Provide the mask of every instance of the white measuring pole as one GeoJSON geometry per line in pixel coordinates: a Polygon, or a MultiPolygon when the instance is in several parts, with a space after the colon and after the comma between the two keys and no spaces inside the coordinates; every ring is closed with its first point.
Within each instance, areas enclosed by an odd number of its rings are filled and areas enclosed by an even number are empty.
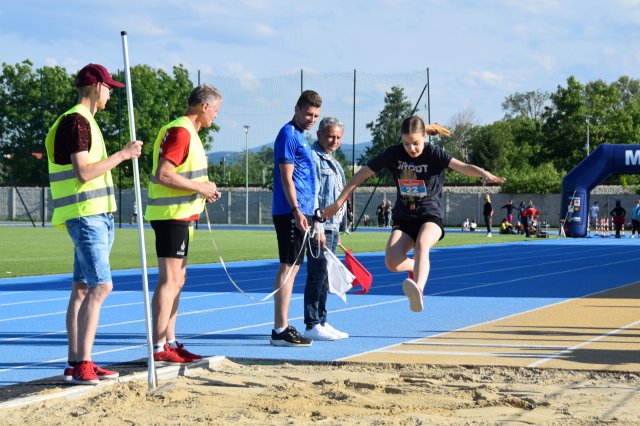
{"type": "MultiPolygon", "coordinates": [[[[139,219],[137,220],[139,240],[143,290],[148,353],[148,381],[149,389],[152,390],[157,387],[157,374],[155,368],[153,353],[153,347],[151,321],[151,311],[149,301],[149,292],[144,234],[144,222],[143,218],[141,193],[138,162],[138,158],[133,158],[134,183],[137,215],[139,219]]],[[[125,86],[126,90],[129,121],[130,135],[131,140],[136,140],[132,91],[126,30],[121,32],[123,51],[125,75],[125,86]]]]}

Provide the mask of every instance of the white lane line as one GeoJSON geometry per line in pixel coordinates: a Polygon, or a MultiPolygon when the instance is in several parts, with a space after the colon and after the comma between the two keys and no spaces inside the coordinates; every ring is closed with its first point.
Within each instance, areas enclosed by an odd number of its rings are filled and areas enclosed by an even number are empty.
{"type": "MultiPolygon", "coordinates": [[[[577,299],[573,298],[533,309],[523,312],[510,315],[497,319],[478,324],[474,324],[454,331],[455,331],[462,330],[484,324],[488,324],[497,321],[518,315],[577,299]]],[[[338,312],[369,308],[375,306],[406,301],[405,297],[404,298],[373,304],[341,309],[332,311],[333,312],[338,312]]],[[[474,288],[483,287],[518,281],[522,279],[516,279],[502,282],[469,287],[450,291],[430,294],[436,295],[466,290],[474,288]]],[[[215,334],[267,325],[272,323],[270,322],[265,323],[212,332],[200,335],[215,334]]],[[[246,304],[242,305],[215,308],[201,311],[197,313],[205,313],[219,310],[230,309],[237,307],[248,307],[256,305],[254,304],[246,304]]],[[[98,326],[102,328],[142,322],[145,320],[142,319],[138,320],[128,321],[98,326]]],[[[98,354],[122,351],[134,348],[144,347],[146,345],[137,345],[95,353],[98,354]]],[[[28,338],[58,334],[66,334],[66,331],[60,331],[29,336],[28,338]]],[[[384,350],[384,348],[340,358],[344,360],[353,357],[384,350]]],[[[29,364],[29,366],[33,366],[56,362],[65,361],[65,358],[58,360],[52,360],[34,364],[29,364]]],[[[27,338],[27,336],[23,336],[18,338],[0,339],[2,341],[18,340],[27,338]]],[[[28,366],[18,366],[10,369],[0,370],[0,372],[7,371],[17,368],[25,368],[28,366]]],[[[604,290],[580,297],[587,297],[609,290],[604,290]]],[[[454,332],[450,331],[431,336],[434,337],[454,332]]],[[[627,261],[620,261],[607,264],[608,265],[622,263],[627,261]]],[[[179,314],[179,316],[192,314],[188,312],[179,314]]],[[[620,288],[634,283],[628,283],[616,288],[620,288]]],[[[589,267],[577,268],[574,270],[588,269],[589,267]]],[[[538,276],[555,275],[553,274],[542,274],[538,276]]],[[[387,349],[396,345],[396,344],[387,346],[387,349]]],[[[438,279],[447,279],[452,277],[444,277],[438,279]]],[[[291,320],[301,319],[303,317],[298,317],[291,320]]],[[[567,272],[568,271],[562,271],[555,274],[567,272]]],[[[291,299],[293,300],[300,299],[300,297],[291,299]]],[[[602,267],[602,265],[598,265],[593,267],[602,267]]],[[[199,297],[207,297],[207,295],[202,295],[199,297]]],[[[215,293],[218,294],[228,294],[226,293],[215,293]]],[[[466,275],[474,275],[472,274],[463,274],[466,275]]],[[[132,303],[139,304],[142,302],[132,303]]]]}
{"type": "MultiPolygon", "coordinates": [[[[66,315],[66,309],[65,311],[51,312],[27,316],[6,318],[4,319],[0,319],[0,322],[4,322],[13,321],[36,318],[58,315],[62,314],[66,315]]],[[[186,300],[209,297],[213,297],[228,294],[228,293],[209,293],[201,295],[185,296],[179,300],[186,300]]],[[[111,305],[104,306],[101,308],[102,310],[116,308],[139,305],[143,304],[142,300],[137,302],[133,302],[111,305]]],[[[67,300],[68,298],[63,299],[67,300]]]]}
{"type": "MultiPolygon", "coordinates": [[[[273,321],[246,325],[231,328],[193,335],[189,335],[187,339],[191,339],[211,335],[262,327],[273,325],[273,321]]],[[[60,362],[65,362],[67,357],[16,366],[10,368],[0,369],[0,373],[55,363],[60,362]]],[[[350,307],[332,311],[332,313],[363,309],[406,301],[405,297],[390,301],[380,302],[362,306],[350,307]]],[[[146,347],[146,343],[95,352],[93,353],[93,357],[100,355],[119,352],[146,347]]],[[[98,326],[99,329],[104,328],[145,322],[144,318],[135,320],[121,322],[98,326]]],[[[56,334],[66,334],[66,330],[54,332],[38,335],[30,336],[35,337],[56,334]]],[[[208,312],[233,308],[227,306],[208,310],[203,312],[208,312]]],[[[304,315],[299,317],[289,318],[289,322],[304,319],[304,315]]],[[[255,306],[256,304],[237,305],[236,307],[248,307],[255,306]]],[[[303,296],[290,299],[297,300],[303,299],[303,296]]],[[[272,302],[266,301],[259,304],[268,304],[272,302]]],[[[20,338],[4,339],[5,340],[17,340],[20,338]]],[[[179,317],[187,314],[178,314],[179,317]]]]}
{"type": "MultiPolygon", "coordinates": [[[[635,259],[620,260],[603,264],[587,266],[535,275],[530,275],[514,279],[464,287],[445,291],[431,293],[426,291],[425,296],[434,296],[448,294],[452,294],[469,290],[494,286],[517,282],[534,278],[539,278],[575,272],[577,271],[610,266],[622,263],[626,263],[635,259]]],[[[53,312],[19,317],[15,317],[0,319],[0,322],[3,322],[38,318],[63,314],[66,315],[66,311],[53,312]]],[[[476,272],[454,275],[446,277],[435,278],[429,281],[436,281],[474,275],[501,272],[513,270],[515,268],[506,268],[496,270],[480,272],[476,272]]],[[[133,303],[104,306],[102,309],[137,305],[143,302],[131,302],[133,303]]],[[[382,286],[378,286],[378,288],[384,288],[398,285],[394,283],[382,286]]],[[[269,290],[270,286],[265,288],[255,289],[251,292],[259,292],[262,290],[269,290]]],[[[186,300],[190,297],[205,297],[204,294],[199,296],[187,296],[182,300],[186,300]]],[[[565,260],[560,261],[548,262],[548,264],[554,263],[565,262],[565,260]]],[[[212,293],[216,295],[229,293],[212,293]]],[[[383,276],[389,274],[379,274],[383,276]]]]}
{"type": "MultiPolygon", "coordinates": [[[[27,319],[38,318],[49,316],[53,316],[62,314],[66,315],[66,311],[58,311],[56,312],[52,312],[30,315],[31,316],[13,317],[0,319],[0,322],[14,321],[27,319]]],[[[237,293],[234,291],[228,291],[226,292],[210,292],[205,294],[186,296],[181,296],[180,301],[210,297],[237,293]]],[[[101,309],[108,309],[128,306],[139,305],[144,302],[140,301],[138,302],[133,302],[124,304],[108,305],[103,306],[101,309]]],[[[264,292],[273,290],[273,286],[252,289],[251,292],[264,292]]],[[[139,291],[130,290],[118,292],[118,294],[129,293],[136,293],[139,291]]],[[[204,284],[190,286],[190,289],[194,287],[213,285],[208,283],[204,284]]],[[[257,278],[254,280],[245,280],[242,282],[264,280],[263,278],[257,278]]],[[[68,300],[68,297],[61,299],[49,299],[44,301],[57,300],[68,300]]],[[[220,284],[225,284],[226,282],[220,282],[220,284]]],[[[219,283],[213,283],[214,286],[219,283]]]]}
{"type": "MultiPolygon", "coordinates": [[[[467,276],[472,276],[490,273],[491,274],[525,268],[528,266],[519,266],[502,269],[495,269],[487,271],[477,271],[470,273],[431,278],[429,282],[445,280],[467,276]]],[[[467,287],[460,289],[437,293],[427,293],[424,295],[440,295],[460,291],[464,291],[472,289],[518,281],[530,278],[526,277],[508,281],[485,284],[474,287],[467,287]]],[[[65,314],[66,312],[59,311],[40,314],[32,316],[15,317],[0,319],[1,322],[16,320],[20,320],[65,314]]],[[[42,302],[43,303],[53,301],[67,300],[69,298],[59,298],[55,299],[41,299],[29,301],[24,301],[4,304],[0,304],[0,306],[9,306],[23,304],[42,302]]],[[[217,286],[227,284],[227,279],[199,284],[193,284],[189,285],[189,289],[208,286],[217,286]]],[[[118,282],[120,286],[137,282],[138,280],[124,279],[118,282]]],[[[564,260],[550,262],[538,263],[537,267],[564,262],[564,260]]],[[[376,276],[381,277],[392,276],[396,274],[390,272],[386,273],[377,273],[376,276]]],[[[470,265],[470,267],[494,263],[494,261],[486,261],[470,265]]],[[[593,251],[602,252],[598,247],[591,249],[586,249],[581,252],[582,254],[593,251]]],[[[441,266],[437,269],[447,269],[452,268],[459,269],[459,266],[441,266]]],[[[119,292],[114,291],[112,295],[119,293],[127,293],[137,291],[135,290],[127,290],[119,292]]],[[[263,280],[263,278],[256,278],[243,280],[245,282],[263,280]]],[[[602,256],[592,256],[588,257],[582,256],[581,259],[596,258],[600,259],[602,256]]],[[[385,267],[369,267],[369,270],[386,269],[385,267]]],[[[381,288],[394,286],[397,284],[389,284],[377,287],[381,288]]],[[[269,288],[260,288],[251,291],[258,292],[262,290],[269,290],[269,288]]],[[[126,305],[110,305],[114,307],[128,306],[126,305]]],[[[246,272],[236,271],[237,274],[246,274],[246,272]]],[[[544,251],[557,251],[550,248],[544,251]]],[[[554,252],[547,255],[550,256],[555,256],[554,252]]],[[[187,300],[188,297],[184,297],[180,300],[187,300]]],[[[107,309],[111,306],[106,306],[102,309],[107,309]]],[[[610,264],[603,264],[600,267],[606,266],[610,264]]],[[[3,293],[4,296],[12,293],[3,293]]],[[[55,290],[66,290],[65,288],[55,290]]],[[[486,255],[483,259],[487,259],[486,255]]]]}
{"type": "MultiPolygon", "coordinates": [[[[447,257],[445,258],[441,255],[436,258],[432,257],[431,261],[432,269],[443,270],[451,269],[460,270],[460,263],[455,261],[460,259],[469,260],[466,254],[463,256],[447,257]],[[447,265],[441,265],[443,262],[447,265]]],[[[489,253],[483,253],[481,262],[469,263],[465,263],[465,269],[473,269],[480,266],[494,264],[498,262],[504,265],[504,253],[493,255],[494,251],[489,253]]],[[[536,259],[539,261],[544,258],[551,258],[556,260],[547,262],[540,262],[535,264],[535,268],[549,264],[563,263],[563,260],[557,260],[558,255],[567,251],[563,250],[544,250],[551,252],[541,255],[539,251],[536,251],[536,259]]],[[[580,251],[580,260],[594,258],[601,259],[603,255],[603,250],[599,248],[585,249],[580,251]],[[596,253],[592,256],[586,257],[586,253],[596,253]]],[[[383,270],[387,270],[386,266],[370,266],[366,268],[370,271],[383,270]]],[[[508,269],[517,269],[530,268],[531,265],[525,266],[521,265],[517,265],[517,267],[508,269]]],[[[637,259],[637,253],[628,253],[631,259],[637,259]]],[[[394,274],[389,272],[380,275],[387,275],[394,274]]],[[[380,274],[374,274],[377,276],[380,274]]]]}
{"type": "Polygon", "coordinates": [[[452,343],[442,342],[415,342],[411,343],[407,342],[403,342],[402,345],[433,346],[439,346],[470,347],[505,348],[537,349],[553,349],[564,350],[569,348],[568,346],[548,345],[515,344],[510,344],[470,343],[450,342],[452,343]]]}
{"type": "MultiPolygon", "coordinates": [[[[453,294],[464,291],[518,282],[528,280],[535,278],[540,278],[571,273],[578,271],[590,269],[596,269],[604,267],[632,261],[637,261],[637,259],[632,259],[628,260],[622,260],[603,264],[587,266],[534,275],[529,275],[513,279],[483,284],[475,285],[437,292],[425,292],[425,296],[436,296],[448,294],[453,294]]],[[[429,282],[447,280],[455,278],[477,275],[481,273],[467,273],[463,274],[454,275],[429,279],[429,282]]],[[[503,272],[510,270],[501,269],[501,270],[484,271],[480,274],[503,272]]],[[[392,284],[382,285],[375,286],[377,288],[383,288],[397,286],[397,282],[392,284]]],[[[594,294],[604,292],[612,289],[607,289],[605,290],[600,290],[594,294]]]]}
{"type": "MultiPolygon", "coordinates": [[[[49,298],[43,299],[35,299],[24,301],[20,301],[2,304],[0,304],[0,307],[34,303],[45,303],[53,301],[68,300],[68,296],[54,299],[49,298]]],[[[204,283],[200,284],[188,284],[188,290],[192,290],[201,287],[209,287],[222,286],[228,284],[228,279],[223,279],[225,280],[204,283]]],[[[110,297],[114,296],[118,294],[123,294],[136,292],[140,292],[140,290],[114,290],[110,295],[110,297]]],[[[34,291],[30,290],[28,291],[20,291],[8,293],[0,293],[4,296],[11,294],[18,294],[33,293],[34,291]]],[[[69,291],[69,287],[63,287],[65,288],[48,289],[45,291],[69,291]]],[[[255,279],[248,279],[242,281],[246,282],[263,280],[263,278],[257,278],[255,279]]],[[[115,284],[121,286],[123,286],[122,282],[115,284]]],[[[137,283],[137,281],[133,281],[127,284],[137,283]]],[[[262,290],[261,288],[256,290],[262,290]]]]}
{"type": "MultiPolygon", "coordinates": [[[[0,342],[14,341],[26,339],[31,339],[37,337],[41,337],[62,334],[66,334],[66,329],[61,331],[50,332],[10,338],[0,339],[0,342]]],[[[97,328],[99,329],[145,322],[145,319],[135,319],[119,322],[100,325],[97,328]]],[[[207,313],[216,311],[254,306],[256,304],[243,304],[241,305],[233,305],[220,307],[197,311],[197,313],[207,313]]],[[[194,311],[188,311],[190,312],[178,313],[178,316],[185,316],[193,314],[194,311]]],[[[267,304],[271,301],[267,301],[259,304],[267,304]]],[[[300,299],[303,297],[292,298],[292,300],[300,299]]]]}
{"type": "MultiPolygon", "coordinates": [[[[59,298],[34,299],[30,300],[26,300],[8,303],[0,304],[0,307],[12,306],[19,305],[37,303],[45,303],[54,301],[58,301],[69,300],[69,295],[59,298]]],[[[140,293],[136,290],[130,290],[122,291],[112,291],[109,296],[112,298],[120,295],[134,293],[140,293]]],[[[69,291],[69,289],[64,289],[63,291],[69,291]]],[[[48,293],[52,290],[47,290],[48,293]]],[[[58,290],[56,291],[60,291],[62,290],[58,290]]]]}
{"type": "Polygon", "coordinates": [[[589,340],[573,346],[566,349],[550,355],[541,360],[535,362],[527,366],[529,368],[534,368],[539,366],[547,362],[557,358],[571,353],[576,350],[588,345],[594,343],[607,337],[611,336],[635,326],[640,324],[640,320],[628,324],[619,328],[606,333],[600,335],[594,338],[589,340]]]}
{"type": "Polygon", "coordinates": [[[381,353],[408,355],[421,355],[444,356],[457,356],[482,357],[523,358],[540,358],[546,354],[533,354],[505,353],[483,352],[461,352],[451,351],[407,350],[397,350],[387,349],[383,350],[375,351],[376,354],[381,353]]]}
{"type": "Polygon", "coordinates": [[[19,305],[38,303],[49,302],[67,300],[69,299],[69,296],[65,297],[57,298],[39,299],[36,299],[23,301],[15,302],[0,304],[0,307],[14,306],[19,305]]]}

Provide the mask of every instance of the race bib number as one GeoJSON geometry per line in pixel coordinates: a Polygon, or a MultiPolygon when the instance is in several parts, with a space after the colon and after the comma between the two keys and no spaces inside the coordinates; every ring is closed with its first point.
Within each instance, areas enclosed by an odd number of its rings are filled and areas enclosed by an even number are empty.
{"type": "Polygon", "coordinates": [[[426,186],[424,180],[410,180],[400,179],[398,181],[401,195],[404,196],[420,197],[424,197],[428,196],[426,186]]]}

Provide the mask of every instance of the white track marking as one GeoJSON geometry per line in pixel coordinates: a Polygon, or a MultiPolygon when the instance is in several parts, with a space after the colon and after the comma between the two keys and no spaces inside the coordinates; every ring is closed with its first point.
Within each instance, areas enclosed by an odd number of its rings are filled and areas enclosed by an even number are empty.
{"type": "MultiPolygon", "coordinates": [[[[635,259],[634,259],[606,263],[601,265],[592,265],[579,268],[575,268],[569,271],[561,271],[505,281],[468,287],[442,292],[427,294],[432,296],[463,291],[471,289],[515,282],[525,279],[555,275],[581,270],[593,268],[600,268],[607,265],[612,265],[634,261],[635,259]]],[[[483,323],[475,324],[462,328],[438,334],[430,337],[434,337],[445,334],[466,329],[480,325],[494,322],[525,313],[534,311],[573,300],[578,298],[574,298],[532,309],[531,310],[510,315],[483,323]]],[[[271,302],[265,302],[258,304],[254,303],[221,307],[204,310],[180,313],[179,316],[206,313],[216,311],[229,309],[250,307],[271,302]]],[[[402,297],[394,300],[334,310],[333,309],[332,313],[370,308],[382,305],[402,302],[406,302],[406,298],[402,297]]],[[[218,334],[246,329],[266,326],[273,323],[270,321],[265,323],[253,324],[222,330],[214,331],[189,337],[192,338],[214,334],[218,334]]],[[[436,278],[439,280],[446,280],[463,276],[467,276],[492,273],[507,270],[519,269],[519,266],[515,268],[501,269],[449,276],[436,278]]],[[[43,365],[65,361],[67,357],[63,358],[25,365],[0,370],[0,372],[27,368],[33,366],[43,365]]],[[[601,336],[568,349],[567,350],[575,349],[602,338],[638,324],[640,320],[624,327],[601,336]]],[[[66,330],[62,331],[38,334],[16,338],[0,339],[0,341],[11,341],[43,336],[62,334],[66,334],[66,330]]],[[[146,344],[140,344],[93,353],[99,355],[108,353],[119,352],[144,347],[146,344]]],[[[99,325],[98,329],[135,323],[144,322],[144,319],[140,319],[103,325],[99,325]]],[[[394,344],[386,347],[349,356],[341,359],[346,359],[374,352],[383,352],[391,349],[387,349],[398,345],[394,344]]],[[[111,307],[127,306],[141,304],[142,302],[133,303],[118,305],[112,305],[111,307]]],[[[546,264],[560,263],[564,261],[554,261],[536,265],[539,267],[546,264]]],[[[589,295],[581,296],[581,298],[588,297],[608,290],[602,290],[589,295]]],[[[183,299],[201,297],[208,297],[208,294],[188,297],[183,299]]],[[[193,287],[211,285],[211,283],[194,285],[193,287]]],[[[303,317],[291,318],[292,321],[302,319],[303,317]]],[[[213,295],[220,295],[228,293],[213,293],[213,295]]],[[[66,312],[57,312],[53,314],[66,314],[66,312]]],[[[564,351],[560,351],[557,356],[561,356],[564,351]]],[[[626,284],[616,288],[620,288],[631,284],[626,284]]],[[[246,280],[247,281],[253,281],[261,278],[246,280]]],[[[292,298],[294,301],[303,297],[292,298]]],[[[259,291],[263,289],[256,289],[251,292],[259,291]]],[[[591,256],[598,259],[601,256],[591,256]]],[[[403,344],[413,344],[408,341],[403,344]]],[[[514,356],[514,354],[503,354],[510,356],[514,356]]],[[[1,321],[7,321],[11,319],[0,320],[1,321]]],[[[390,273],[383,275],[392,275],[390,273]]],[[[30,317],[21,317],[25,319],[30,317]]],[[[541,356],[538,353],[536,357],[541,356]]],[[[493,263],[491,262],[482,262],[485,263],[493,263]]],[[[419,340],[425,339],[421,337],[419,340]]],[[[539,362],[547,362],[543,360],[539,362]]],[[[555,354],[549,355],[554,356],[555,354]]]]}
{"type": "MultiPolygon", "coordinates": [[[[188,336],[189,339],[224,333],[268,326],[274,323],[270,321],[261,323],[251,324],[220,330],[188,336]]],[[[60,362],[67,361],[66,357],[34,363],[26,364],[9,368],[0,369],[0,373],[60,362]]],[[[384,305],[406,301],[406,298],[376,303],[364,306],[351,307],[332,311],[332,313],[369,308],[384,305]]],[[[146,347],[146,344],[137,344],[93,353],[93,356],[119,352],[146,347]]],[[[98,326],[99,329],[145,322],[144,318],[135,320],[121,322],[98,326]]],[[[251,304],[237,305],[238,306],[213,308],[202,312],[209,312],[233,308],[251,307],[258,304],[252,303],[251,304]]],[[[67,333],[65,329],[61,331],[31,336],[35,337],[58,334],[62,335],[67,333]]],[[[303,315],[298,317],[289,318],[289,322],[304,319],[303,315]]],[[[20,338],[14,338],[10,339],[2,339],[2,341],[11,340],[17,340],[20,338]]],[[[271,304],[271,301],[266,301],[259,304],[271,304]]],[[[304,297],[296,297],[291,300],[298,300],[304,297]]],[[[179,317],[187,314],[178,314],[179,317]]]]}
{"type": "MultiPolygon", "coordinates": [[[[604,267],[624,263],[637,261],[631,254],[629,260],[619,260],[612,262],[595,265],[593,264],[568,270],[558,271],[534,275],[528,275],[523,277],[497,282],[476,285],[439,292],[425,292],[425,296],[434,296],[454,293],[481,288],[511,283],[533,278],[537,278],[569,273],[582,270],[604,267]]],[[[515,266],[517,267],[503,268],[485,271],[479,271],[434,278],[430,279],[429,282],[447,280],[455,278],[466,277],[484,274],[493,274],[501,272],[511,271],[522,268],[522,266],[515,266]]],[[[66,315],[66,311],[58,311],[56,312],[45,313],[28,316],[15,317],[0,319],[1,322],[39,318],[49,316],[62,315],[66,315]]],[[[134,302],[126,304],[112,305],[103,306],[104,309],[142,304],[142,302],[134,302]]],[[[566,262],[564,259],[555,261],[538,264],[537,267],[542,267],[547,265],[566,262]]],[[[266,288],[252,289],[251,292],[269,291],[271,287],[264,287],[266,288]]],[[[381,286],[377,288],[384,288],[398,285],[394,283],[381,286]]],[[[188,300],[189,297],[206,297],[206,295],[198,296],[186,296],[180,300],[188,300]]],[[[396,273],[389,273],[387,274],[378,274],[378,276],[394,275],[396,273]]],[[[212,293],[216,295],[221,294],[227,294],[230,292],[212,293]]],[[[260,280],[264,278],[257,278],[254,280],[260,280]]],[[[202,286],[207,285],[211,284],[202,284],[202,286]]],[[[592,256],[598,258],[601,256],[592,256]]]]}
{"type": "Polygon", "coordinates": [[[529,368],[534,368],[539,366],[547,362],[557,358],[571,353],[576,350],[605,338],[611,336],[635,326],[640,324],[640,320],[628,324],[619,328],[603,334],[591,339],[551,355],[550,355],[544,359],[537,361],[527,366],[529,368]]]}
{"type": "Polygon", "coordinates": [[[565,345],[564,346],[550,345],[542,345],[520,344],[483,344],[479,343],[441,342],[416,342],[410,343],[404,342],[403,345],[434,346],[450,346],[465,347],[510,348],[533,349],[557,349],[562,350],[569,349],[569,347],[565,345]]]}
{"type": "Polygon", "coordinates": [[[468,352],[446,351],[416,350],[400,350],[387,349],[375,351],[375,353],[397,354],[404,355],[421,355],[444,356],[453,356],[486,357],[503,357],[511,358],[509,357],[524,358],[540,358],[546,355],[544,354],[528,354],[506,353],[478,352],[468,352]]]}

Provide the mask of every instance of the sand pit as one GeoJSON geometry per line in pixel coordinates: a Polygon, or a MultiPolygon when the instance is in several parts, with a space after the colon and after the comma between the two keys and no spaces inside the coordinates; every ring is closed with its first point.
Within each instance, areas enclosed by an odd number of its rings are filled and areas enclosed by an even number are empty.
{"type": "Polygon", "coordinates": [[[146,382],[138,381],[117,384],[72,400],[56,399],[19,408],[0,410],[0,423],[4,425],[171,424],[191,425],[236,423],[241,424],[339,424],[343,425],[374,424],[552,424],[578,425],[583,424],[640,424],[640,375],[635,373],[581,371],[495,367],[449,367],[425,365],[361,364],[352,363],[335,365],[249,364],[225,360],[217,369],[193,369],[188,376],[161,382],[170,384],[164,392],[148,395],[146,382]]]}

